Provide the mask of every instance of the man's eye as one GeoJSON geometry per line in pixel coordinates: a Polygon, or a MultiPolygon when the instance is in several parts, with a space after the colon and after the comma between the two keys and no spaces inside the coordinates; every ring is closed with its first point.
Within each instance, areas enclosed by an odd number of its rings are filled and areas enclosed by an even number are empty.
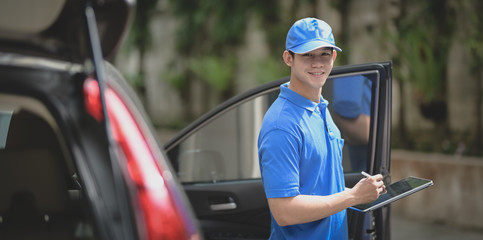
{"type": "Polygon", "coordinates": [[[308,53],[303,54],[302,56],[306,57],[310,57],[312,55],[308,53]]]}

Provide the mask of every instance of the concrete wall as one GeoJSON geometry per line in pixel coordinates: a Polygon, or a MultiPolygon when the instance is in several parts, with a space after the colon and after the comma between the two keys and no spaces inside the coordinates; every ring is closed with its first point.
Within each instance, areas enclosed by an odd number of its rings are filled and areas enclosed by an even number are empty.
{"type": "Polygon", "coordinates": [[[393,183],[407,176],[415,176],[434,180],[434,186],[393,203],[393,212],[412,218],[455,225],[462,227],[470,228],[483,229],[483,159],[479,158],[461,157],[456,157],[449,155],[419,153],[400,150],[392,150],[391,171],[393,183]]]}

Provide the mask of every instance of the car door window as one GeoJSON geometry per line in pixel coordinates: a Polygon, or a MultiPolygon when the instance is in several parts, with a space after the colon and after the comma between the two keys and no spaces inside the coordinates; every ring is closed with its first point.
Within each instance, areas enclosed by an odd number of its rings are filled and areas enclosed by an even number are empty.
{"type": "Polygon", "coordinates": [[[274,98],[274,93],[269,93],[251,99],[234,107],[224,111],[216,117],[210,120],[178,145],[174,151],[171,151],[170,156],[175,162],[179,179],[183,182],[213,182],[244,179],[255,179],[260,178],[260,172],[258,163],[257,148],[257,140],[264,114],[267,110],[274,98]],[[174,157],[172,152],[177,152],[174,157]]]}
{"type": "Polygon", "coordinates": [[[343,165],[345,173],[354,172],[367,171],[371,166],[372,161],[368,160],[374,155],[371,147],[372,133],[371,121],[374,123],[372,104],[374,98],[378,96],[372,93],[376,92],[372,85],[378,86],[372,83],[378,80],[379,76],[377,71],[360,74],[349,74],[329,79],[324,86],[323,91],[323,96],[330,101],[329,110],[344,139],[343,158],[343,165]]]}
{"type": "MultiPolygon", "coordinates": [[[[174,147],[170,149],[168,153],[182,183],[205,182],[213,182],[260,178],[257,143],[259,133],[264,115],[279,93],[279,87],[275,86],[271,89],[262,93],[248,98],[233,105],[201,124],[174,147]]],[[[349,74],[329,78],[323,89],[323,97],[329,101],[329,110],[335,122],[338,126],[345,141],[343,152],[343,161],[344,173],[357,172],[368,169],[372,161],[367,160],[373,156],[371,121],[374,121],[372,103],[375,97],[374,81],[378,81],[379,75],[377,71],[363,73],[349,74]]]]}

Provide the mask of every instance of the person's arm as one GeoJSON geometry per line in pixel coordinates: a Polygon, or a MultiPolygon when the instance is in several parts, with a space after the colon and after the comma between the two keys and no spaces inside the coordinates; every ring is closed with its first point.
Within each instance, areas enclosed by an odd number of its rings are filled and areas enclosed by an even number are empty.
{"type": "Polygon", "coordinates": [[[342,192],[327,196],[305,195],[298,195],[293,197],[277,198],[269,198],[268,201],[270,209],[275,220],[280,226],[284,226],[296,224],[300,224],[315,221],[327,217],[354,205],[371,202],[376,200],[381,192],[384,191],[384,187],[381,174],[360,180],[352,189],[347,189],[342,192]]]}
{"type": "Polygon", "coordinates": [[[370,132],[370,116],[363,114],[358,115],[356,118],[345,118],[337,114],[333,114],[333,118],[336,124],[339,128],[345,141],[350,144],[359,145],[367,144],[369,140],[370,132]]]}

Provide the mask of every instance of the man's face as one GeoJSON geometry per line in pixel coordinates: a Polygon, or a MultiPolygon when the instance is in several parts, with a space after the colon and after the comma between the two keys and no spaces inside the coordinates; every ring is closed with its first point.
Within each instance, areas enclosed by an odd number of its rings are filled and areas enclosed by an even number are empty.
{"type": "Polygon", "coordinates": [[[320,48],[304,54],[296,54],[292,57],[289,52],[285,51],[284,54],[284,59],[287,65],[291,67],[291,83],[297,84],[299,88],[302,87],[308,90],[320,90],[325,83],[333,67],[336,56],[336,52],[331,48],[320,48]]]}

